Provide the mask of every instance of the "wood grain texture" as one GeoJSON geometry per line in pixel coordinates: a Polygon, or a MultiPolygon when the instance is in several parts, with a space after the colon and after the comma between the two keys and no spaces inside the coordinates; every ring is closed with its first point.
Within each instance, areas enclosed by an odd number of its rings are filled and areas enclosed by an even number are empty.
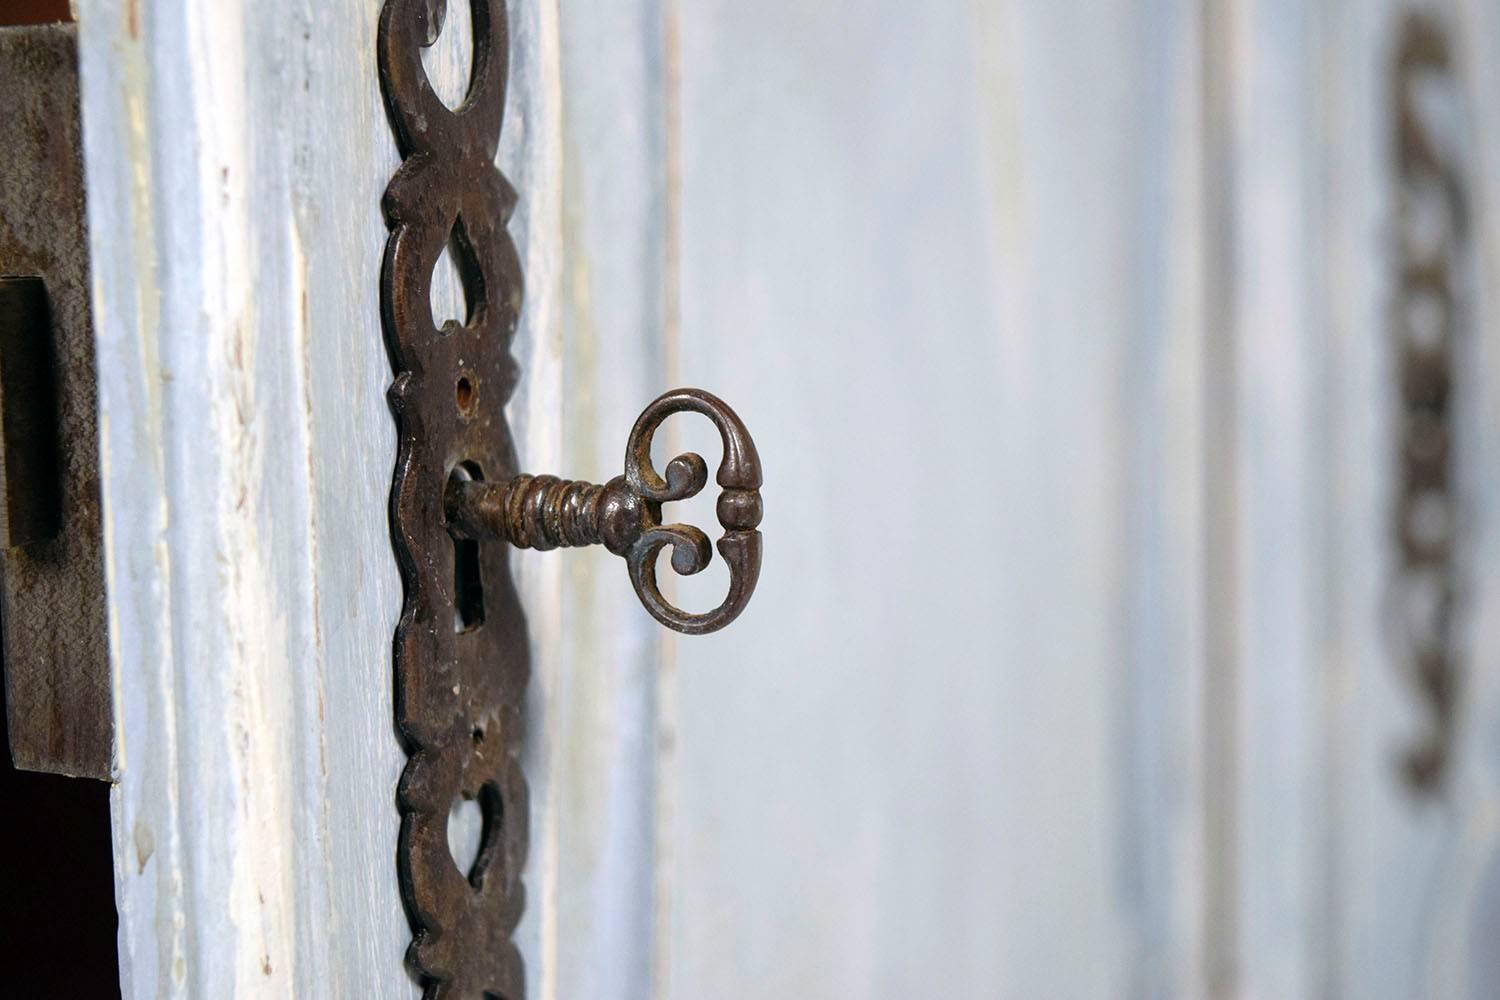
{"type": "Polygon", "coordinates": [[[1318,174],[1320,142],[1309,94],[1319,71],[1315,12],[1302,4],[1255,0],[1231,5],[1222,27],[1230,33],[1228,123],[1232,176],[1227,192],[1234,269],[1227,291],[1235,417],[1228,439],[1236,495],[1232,518],[1229,601],[1211,611],[1233,621],[1234,751],[1230,789],[1235,798],[1231,858],[1235,882],[1233,991],[1246,996],[1311,996],[1324,982],[1326,954],[1311,943],[1324,940],[1327,897],[1322,888],[1326,786],[1325,733],[1328,511],[1320,501],[1328,495],[1326,417],[1328,382],[1318,294],[1322,262],[1318,174]]]}
{"type": "Polygon", "coordinates": [[[682,378],[716,387],[747,416],[767,460],[768,551],[762,594],[732,635],[678,646],[669,840],[668,995],[898,996],[1490,997],[1500,885],[1492,747],[1496,724],[1492,564],[1494,376],[1491,262],[1493,14],[1480,2],[1424,4],[1454,25],[1473,149],[1477,297],[1460,424],[1469,677],[1452,794],[1424,805],[1404,790],[1397,758],[1420,718],[1392,641],[1390,502],[1395,385],[1387,329],[1393,284],[1390,71],[1401,5],[1382,0],[1078,6],[1015,1],[954,11],[678,4],[683,44],[682,378]]]}
{"type": "Polygon", "coordinates": [[[379,335],[376,282],[384,233],[378,197],[397,161],[374,76],[375,6],[352,3],[279,6],[105,0],[80,4],[85,137],[101,371],[102,456],[120,772],[114,807],[122,972],[127,996],[415,995],[400,962],[409,935],[396,893],[394,785],[402,760],[392,723],[390,641],[400,596],[384,515],[395,441],[384,394],[391,375],[379,335]]]}
{"type": "MultiPolygon", "coordinates": [[[[396,438],[384,395],[392,376],[378,327],[377,275],[385,236],[378,199],[398,161],[375,79],[376,3],[194,5],[168,0],[88,0],[79,7],[101,363],[109,374],[102,398],[107,551],[122,767],[113,807],[126,996],[415,996],[401,960],[410,934],[396,892],[394,786],[404,758],[392,727],[390,641],[401,599],[385,514],[396,438]]],[[[654,130],[657,23],[648,4],[620,8],[618,23],[577,17],[569,74],[572,103],[563,104],[563,20],[552,4],[512,6],[511,83],[499,164],[523,194],[512,228],[526,268],[527,297],[516,347],[526,377],[511,409],[523,460],[533,470],[604,476],[619,471],[630,422],[661,385],[652,349],[661,307],[661,165],[654,130]],[[588,56],[613,23],[608,59],[588,56]]],[[[612,559],[525,554],[515,560],[537,650],[527,757],[534,797],[528,919],[520,934],[533,996],[586,995],[600,981],[638,995],[649,963],[651,760],[654,631],[612,559]]],[[[453,4],[454,18],[424,62],[440,93],[458,100],[467,74],[467,8],[453,4]]],[[[434,310],[454,309],[452,282],[438,280],[434,310]]],[[[459,852],[472,832],[460,820],[449,831],[459,852]]]]}
{"type": "MultiPolygon", "coordinates": [[[[524,224],[550,234],[527,264],[528,302],[518,343],[526,372],[514,420],[527,470],[603,480],[623,472],[627,434],[641,408],[664,388],[661,348],[665,287],[660,14],[656,2],[632,2],[603,7],[572,5],[521,7],[523,20],[533,18],[557,61],[550,66],[556,132],[529,130],[519,141],[545,144],[558,179],[519,184],[532,213],[524,224]],[[535,291],[538,274],[555,292],[540,304],[535,291]]],[[[655,690],[660,634],[635,597],[622,562],[600,550],[514,554],[518,576],[534,597],[526,601],[535,643],[531,730],[537,737],[527,766],[533,797],[532,897],[523,932],[534,997],[649,997],[653,909],[653,834],[655,826],[655,690]]]]}
{"type": "Polygon", "coordinates": [[[1237,476],[1243,514],[1236,539],[1242,569],[1236,582],[1241,716],[1237,789],[1236,995],[1478,998],[1495,993],[1491,943],[1496,928],[1496,791],[1490,750],[1496,719],[1493,544],[1494,450],[1486,446],[1494,401],[1493,300],[1482,278],[1496,226],[1484,188],[1489,170],[1482,123],[1491,116],[1479,51],[1489,15],[1470,5],[1349,0],[1315,6],[1246,3],[1234,23],[1238,294],[1235,304],[1240,410],[1237,476]],[[1448,791],[1432,799],[1414,795],[1401,775],[1401,752],[1431,724],[1403,669],[1395,539],[1389,526],[1398,475],[1392,463],[1399,418],[1399,365],[1389,324],[1396,322],[1399,174],[1395,160],[1394,62],[1405,16],[1425,8],[1470,55],[1459,62],[1457,95],[1428,87],[1423,97],[1448,134],[1471,209],[1469,231],[1479,244],[1474,273],[1461,275],[1454,461],[1460,482],[1457,557],[1466,597],[1459,615],[1463,698],[1448,791]]]}
{"type": "MultiPolygon", "coordinates": [[[[756,600],[731,631],[677,645],[668,997],[1060,997],[1199,995],[1197,696],[1201,666],[1201,364],[1195,6],[1019,3],[926,6],[688,3],[677,5],[682,41],[682,378],[731,399],[754,433],[766,466],[766,561],[756,600]]],[[[684,585],[685,598],[706,606],[718,592],[684,585]]]]}
{"type": "MultiPolygon", "coordinates": [[[[653,2],[630,2],[599,12],[544,3],[512,5],[511,103],[501,141],[500,166],[522,194],[511,228],[522,253],[528,291],[514,348],[524,374],[511,408],[511,421],[525,470],[605,479],[622,471],[627,434],[640,408],[662,388],[659,348],[663,290],[662,162],[658,135],[660,22],[653,2]]],[[[517,936],[527,963],[528,995],[541,998],[646,996],[649,988],[652,852],[656,787],[653,765],[656,627],[639,606],[621,563],[601,550],[512,554],[533,641],[533,676],[527,703],[529,741],[524,760],[531,789],[532,843],[527,872],[528,908],[517,936]]]]}
{"type": "Polygon", "coordinates": [[[6,331],[3,371],[6,489],[35,499],[44,511],[35,536],[0,553],[0,586],[4,592],[3,646],[12,757],[19,768],[107,779],[114,769],[112,689],[107,655],[94,346],[86,233],[76,44],[73,26],[53,25],[0,29],[0,76],[6,95],[0,110],[0,134],[7,135],[7,152],[0,170],[0,274],[40,278],[39,325],[6,331]]]}

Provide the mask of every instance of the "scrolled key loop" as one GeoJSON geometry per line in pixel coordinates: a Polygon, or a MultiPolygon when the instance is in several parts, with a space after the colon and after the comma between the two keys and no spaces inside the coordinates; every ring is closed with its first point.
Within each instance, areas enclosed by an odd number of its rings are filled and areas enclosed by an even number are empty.
{"type": "Polygon", "coordinates": [[[465,538],[497,537],[521,548],[541,550],[599,544],[626,559],[630,579],[645,608],[662,624],[686,634],[704,634],[725,627],[743,611],[757,584],[761,562],[762,478],[758,455],[747,429],[730,407],[715,396],[697,389],[680,389],[664,394],[647,407],[633,427],[627,445],[624,475],[602,486],[550,476],[521,475],[499,484],[455,478],[449,485],[444,507],[450,532],[465,538]],[[730,569],[730,590],[721,605],[707,613],[691,613],[674,606],[661,592],[655,568],[659,554],[670,545],[672,569],[681,576],[699,573],[711,564],[714,547],[706,533],[693,525],[662,523],[662,504],[694,497],[707,486],[707,462],[694,452],[674,457],[659,474],[649,458],[654,435],[668,417],[685,411],[708,416],[720,433],[724,452],[715,476],[721,491],[715,511],[724,532],[716,546],[730,569]]]}
{"type": "Polygon", "coordinates": [[[760,495],[762,476],[758,454],[745,425],[728,405],[712,394],[694,389],[679,389],[662,395],[645,409],[632,430],[626,452],[625,479],[632,491],[649,501],[657,523],[641,534],[626,556],[631,580],[646,609],[661,623],[686,634],[703,634],[723,628],[740,615],[753,592],[760,572],[762,544],[758,527],[764,511],[760,495]],[[673,546],[672,567],[679,575],[693,575],[708,567],[712,554],[706,534],[696,527],[680,524],[660,525],[660,503],[694,497],[706,486],[707,466],[702,457],[691,452],[674,458],[667,465],[665,478],[657,473],[650,459],[654,434],[669,416],[687,411],[709,417],[720,434],[724,451],[715,478],[722,490],[716,510],[724,533],[716,546],[730,569],[730,590],[724,601],[711,612],[696,614],[679,609],[662,595],[656,573],[657,556],[666,545],[673,546]]]}

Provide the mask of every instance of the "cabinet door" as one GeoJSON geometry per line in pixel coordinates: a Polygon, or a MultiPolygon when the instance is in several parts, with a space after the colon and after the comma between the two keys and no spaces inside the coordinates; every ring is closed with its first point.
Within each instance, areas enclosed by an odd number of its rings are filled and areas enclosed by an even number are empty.
{"type": "MultiPolygon", "coordinates": [[[[513,555],[534,653],[526,757],[532,825],[522,946],[531,996],[573,998],[1492,997],[1500,987],[1488,942],[1500,918],[1494,758],[1500,469],[1488,440],[1500,394],[1495,348],[1497,15],[1468,0],[1422,4],[1448,56],[1414,85],[1463,207],[1452,266],[1461,322],[1449,353],[1453,579],[1460,590],[1451,690],[1414,678],[1400,635],[1403,393],[1401,55],[1415,6],[1392,0],[1154,0],[1150,3],[636,0],[589,4],[511,1],[508,109],[497,163],[521,195],[512,224],[527,284],[515,350],[524,374],[509,414],[526,469],[603,480],[620,472],[626,433],[642,405],[670,385],[701,385],[733,403],[755,434],[766,469],[766,563],[756,599],[733,629],[708,638],[671,638],[641,611],[621,565],[601,551],[513,555]],[[1415,788],[1400,761],[1436,731],[1446,751],[1443,782],[1415,788]]],[[[406,757],[392,718],[392,637],[402,600],[387,511],[397,442],[380,321],[381,195],[400,161],[376,80],[377,0],[76,0],[99,369],[101,473],[117,749],[112,815],[125,996],[417,996],[402,959],[411,935],[397,887],[395,786],[406,757]]],[[[466,2],[450,0],[448,22],[423,61],[440,97],[462,100],[472,26],[466,2]]],[[[683,605],[716,604],[727,581],[717,569],[677,585],[683,605]]],[[[662,443],[718,455],[709,429],[683,418],[662,443]]],[[[440,319],[464,309],[456,278],[440,268],[432,309],[440,319]]],[[[474,850],[478,830],[461,809],[449,829],[456,857],[474,850]]],[[[684,505],[689,520],[712,522],[707,498],[684,505]]]]}
{"type": "Polygon", "coordinates": [[[760,599],[733,633],[679,645],[671,673],[663,794],[668,997],[1487,997],[1497,995],[1496,711],[1496,362],[1494,5],[1383,0],[931,4],[707,0],[674,5],[679,54],[681,328],[676,357],[683,379],[719,387],[757,429],[767,469],[767,555],[760,599]],[[1412,289],[1441,257],[1444,316],[1412,289]],[[1412,559],[1407,532],[1436,532],[1442,557],[1412,559]],[[1448,452],[1439,473],[1423,448],[1433,420],[1448,452]]]}

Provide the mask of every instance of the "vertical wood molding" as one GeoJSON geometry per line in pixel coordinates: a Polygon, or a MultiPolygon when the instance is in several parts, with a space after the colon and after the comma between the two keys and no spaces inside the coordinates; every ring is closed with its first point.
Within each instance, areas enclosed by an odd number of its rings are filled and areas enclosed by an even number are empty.
{"type": "Polygon", "coordinates": [[[401,763],[391,713],[389,636],[400,599],[384,516],[395,438],[384,395],[391,376],[378,333],[379,192],[397,162],[374,77],[375,5],[351,2],[266,9],[239,1],[205,7],[176,0],[84,0],[79,6],[87,173],[100,359],[106,549],[121,768],[114,808],[122,971],[127,996],[237,996],[326,992],[374,997],[414,996],[400,960],[409,934],[395,890],[393,788],[401,763]]]}
{"type": "Polygon", "coordinates": [[[1202,919],[1203,925],[1202,990],[1212,1000],[1235,1000],[1238,971],[1237,912],[1238,868],[1234,841],[1239,783],[1236,765],[1239,726],[1237,687],[1239,670],[1236,562],[1238,545],[1235,528],[1238,494],[1236,468],[1236,344],[1240,335],[1233,308],[1236,250],[1235,245],[1233,127],[1233,0],[1203,0],[1201,26],[1204,231],[1203,303],[1204,345],[1204,661],[1202,715],[1199,733],[1204,775],[1202,919]]]}
{"type": "Polygon", "coordinates": [[[679,643],[670,997],[778,995],[1151,996],[1197,981],[1202,785],[1198,748],[1203,558],[1201,253],[1195,9],[1188,3],[1083,6],[1015,1],[905,10],[891,4],[680,4],[683,72],[683,377],[729,391],[754,423],[767,460],[768,519],[777,526],[758,603],[725,638],[679,643]],[[928,484],[958,482],[973,506],[934,508],[928,484]],[[912,489],[870,490],[870,482],[895,466],[912,489]],[[923,531],[976,516],[983,531],[923,531]]]}
{"type": "MultiPolygon", "coordinates": [[[[666,322],[666,174],[663,126],[663,21],[659,0],[634,0],[606,7],[560,4],[546,15],[557,34],[558,175],[550,198],[557,211],[557,296],[547,335],[556,352],[546,379],[555,395],[552,411],[532,407],[555,467],[602,481],[622,472],[624,435],[645,403],[667,388],[662,349],[666,322]]],[[[546,712],[546,735],[531,770],[536,808],[544,812],[554,870],[551,891],[536,919],[547,929],[543,946],[552,957],[536,995],[549,998],[650,997],[655,907],[657,667],[662,649],[661,629],[641,610],[621,564],[600,549],[560,554],[517,553],[520,572],[551,573],[540,564],[555,561],[560,602],[553,611],[541,600],[527,606],[550,619],[536,635],[535,683],[543,685],[539,710],[546,712]]],[[[527,468],[542,469],[530,453],[522,453],[527,468]]]]}
{"type": "Polygon", "coordinates": [[[1220,829],[1230,832],[1220,885],[1227,896],[1214,910],[1223,925],[1215,953],[1214,996],[1316,996],[1325,978],[1323,885],[1326,782],[1326,719],[1327,525],[1320,499],[1328,495],[1327,376],[1321,299],[1323,233],[1314,221],[1321,216],[1319,25],[1315,10],[1291,0],[1247,0],[1226,5],[1222,19],[1227,92],[1223,97],[1229,275],[1222,288],[1231,320],[1230,372],[1233,387],[1229,469],[1231,488],[1225,603],[1209,610],[1230,622],[1228,698],[1219,707],[1233,731],[1229,811],[1220,829]]]}

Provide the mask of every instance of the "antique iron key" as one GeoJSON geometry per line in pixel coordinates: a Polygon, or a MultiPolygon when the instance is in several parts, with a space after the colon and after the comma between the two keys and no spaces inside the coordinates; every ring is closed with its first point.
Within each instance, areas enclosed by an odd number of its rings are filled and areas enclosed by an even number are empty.
{"type": "Polygon", "coordinates": [[[457,474],[449,480],[445,507],[451,531],[470,539],[494,538],[537,550],[599,544],[627,560],[631,580],[646,609],[662,624],[686,634],[705,634],[732,622],[746,606],[758,579],[761,557],[761,472],[755,448],[742,422],[724,402],[701,390],[681,389],[660,396],[643,412],[629,438],[625,473],[603,485],[562,480],[554,476],[521,475],[503,483],[482,482],[457,474]],[[725,452],[716,477],[722,491],[716,508],[725,533],[717,545],[731,572],[730,592],[721,605],[708,613],[692,614],[675,607],[662,596],[656,577],[657,555],[671,544],[673,570],[684,575],[702,571],[712,559],[708,537],[694,525],[662,524],[661,503],[695,497],[707,483],[707,465],[693,452],[673,458],[663,479],[650,464],[652,434],[668,415],[691,410],[711,417],[720,432],[725,452]]]}

